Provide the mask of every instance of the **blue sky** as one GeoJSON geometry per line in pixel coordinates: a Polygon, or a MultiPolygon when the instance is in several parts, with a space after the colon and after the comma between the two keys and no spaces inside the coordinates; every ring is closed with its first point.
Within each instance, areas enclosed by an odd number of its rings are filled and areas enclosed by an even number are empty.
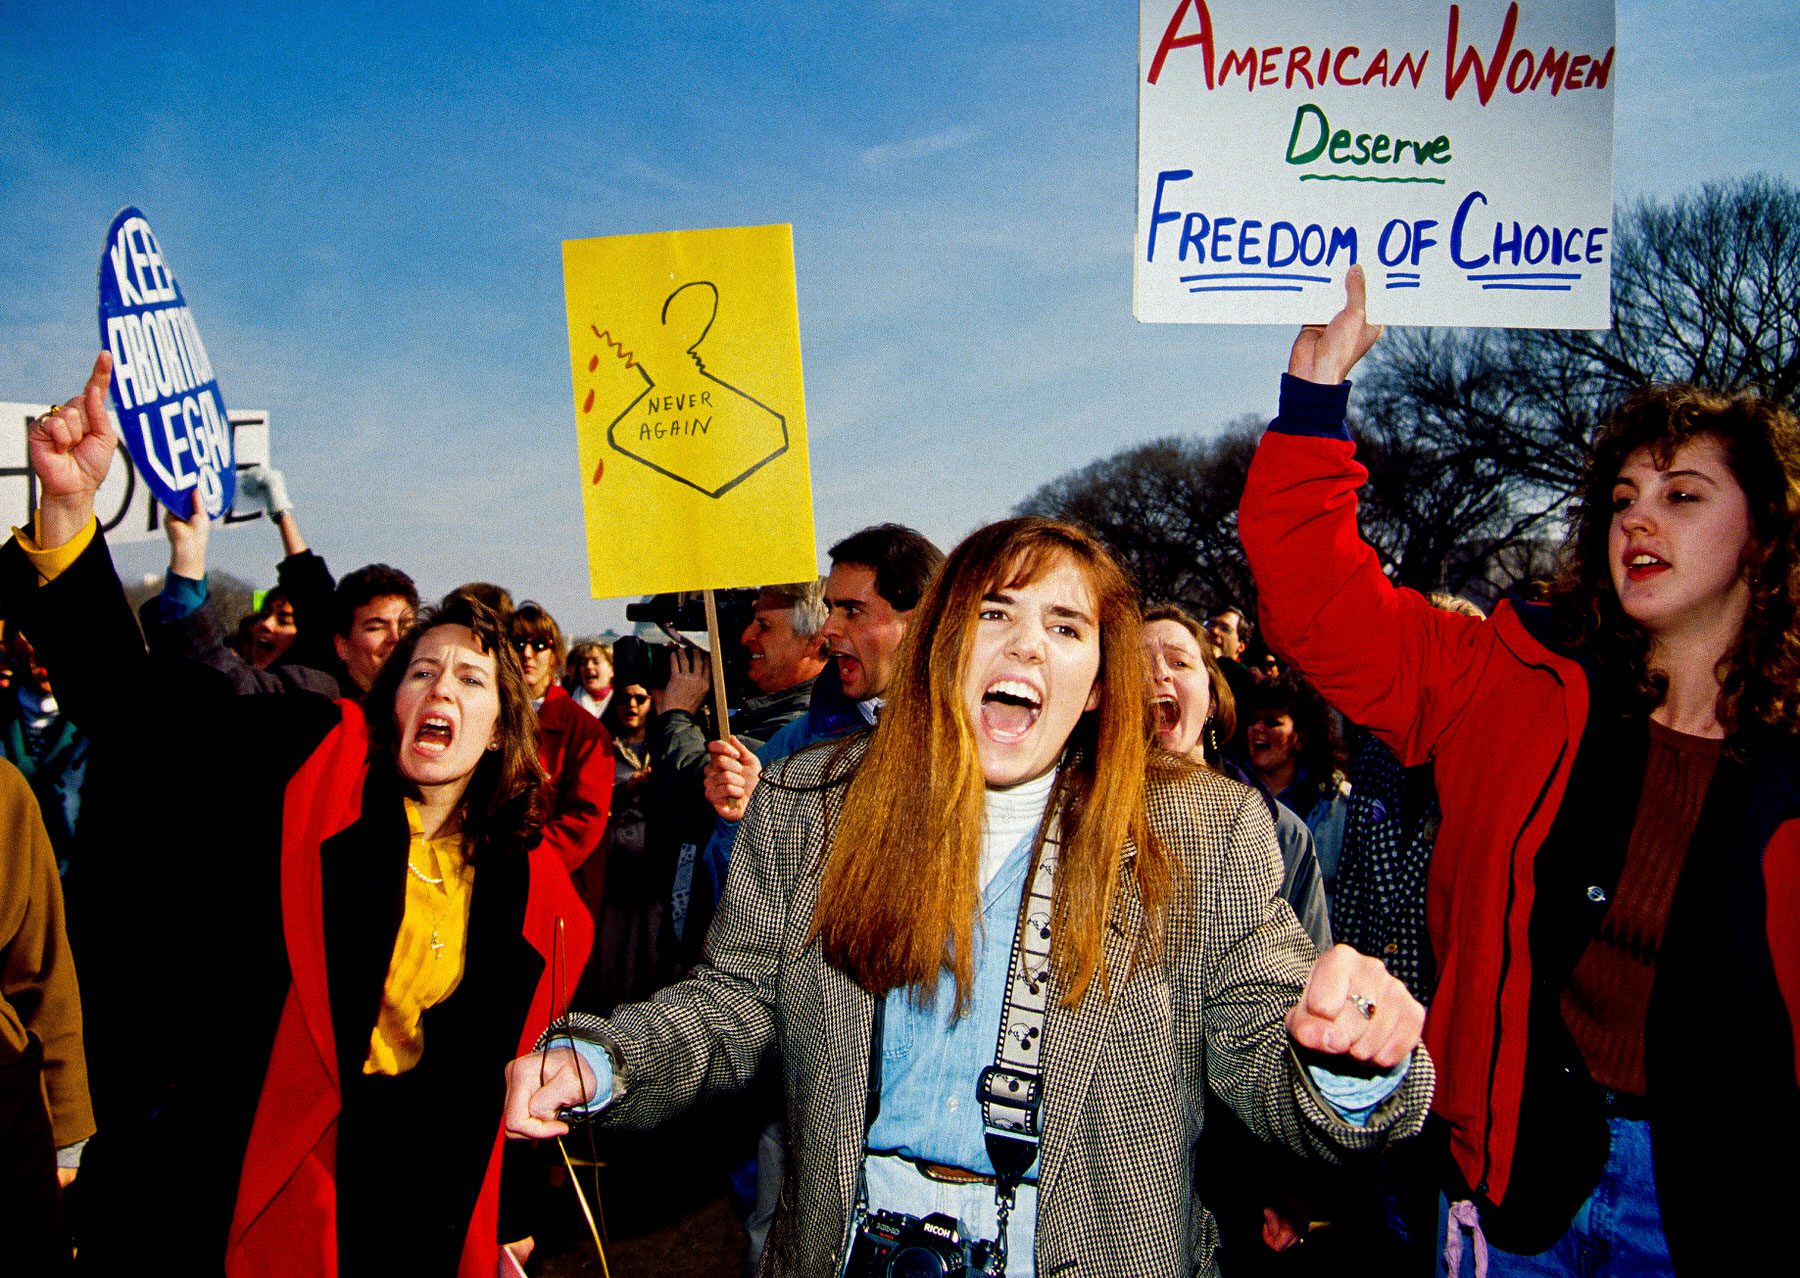
{"type": "MultiPolygon", "coordinates": [[[[1062,471],[1133,443],[1271,410],[1286,330],[1140,326],[1130,315],[1137,74],[1135,5],[560,4],[401,6],[131,6],[0,2],[0,263],[0,399],[46,400],[77,387],[95,346],[94,277],[110,216],[128,202],[144,209],[178,271],[231,405],[268,409],[305,533],[340,572],[375,558],[408,568],[428,595],[480,576],[542,601],[575,633],[618,622],[620,608],[588,599],[563,308],[562,239],[693,226],[793,223],[819,546],[883,517],[913,523],[947,545],[1062,471]]],[[[1706,7],[1625,0],[1620,5],[1615,188],[1621,201],[1759,171],[1800,179],[1797,18],[1791,1],[1706,7]]],[[[215,538],[215,564],[260,582],[272,579],[276,539],[255,526],[215,538]]],[[[125,573],[160,571],[162,546],[122,549],[125,573]]]]}

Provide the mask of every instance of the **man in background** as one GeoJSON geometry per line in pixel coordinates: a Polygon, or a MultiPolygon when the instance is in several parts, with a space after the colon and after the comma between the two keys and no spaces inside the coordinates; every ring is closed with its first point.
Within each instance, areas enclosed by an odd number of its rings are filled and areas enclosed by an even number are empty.
{"type": "Polygon", "coordinates": [[[171,514],[164,519],[172,556],[162,592],[144,604],[139,615],[151,650],[159,655],[196,660],[225,674],[236,691],[246,694],[309,691],[359,700],[419,608],[419,597],[410,576],[386,564],[368,564],[335,583],[325,560],[309,548],[300,531],[281,471],[253,466],[239,473],[240,494],[263,503],[283,543],[284,557],[279,563],[270,624],[281,631],[282,651],[263,667],[231,650],[215,608],[208,607],[207,560],[210,523],[202,511],[181,519],[171,514]]]}
{"type": "MultiPolygon", "coordinates": [[[[709,659],[703,651],[676,649],[671,656],[671,674],[663,689],[652,689],[657,715],[651,734],[652,773],[656,802],[650,815],[651,839],[676,847],[670,918],[681,955],[691,957],[711,920],[717,897],[714,883],[697,878],[696,863],[714,828],[715,818],[703,787],[708,735],[702,714],[711,690],[709,659]]],[[[729,732],[755,748],[807,712],[814,681],[826,665],[819,632],[825,621],[822,581],[763,586],[740,640],[749,657],[748,677],[760,694],[730,712],[729,732]]]]}

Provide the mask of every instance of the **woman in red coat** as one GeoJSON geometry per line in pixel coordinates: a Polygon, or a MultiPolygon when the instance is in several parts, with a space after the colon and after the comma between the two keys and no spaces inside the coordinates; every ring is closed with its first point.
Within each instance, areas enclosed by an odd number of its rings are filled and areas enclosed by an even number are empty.
{"type": "Polygon", "coordinates": [[[1327,327],[1305,329],[1293,348],[1279,416],[1259,446],[1240,509],[1240,532],[1257,579],[1265,634],[1348,718],[1371,729],[1409,765],[1432,761],[1443,813],[1430,868],[1427,919],[1440,975],[1425,1034],[1441,1075],[1434,1110],[1448,1122],[1459,1193],[1477,1205],[1498,1273],[1748,1273],[1769,1242],[1756,1205],[1792,1202],[1800,1188],[1800,1065],[1794,1028],[1800,1021],[1800,579],[1800,424],[1774,401],[1677,385],[1638,391],[1597,431],[1561,571],[1541,604],[1508,599],[1487,622],[1433,609],[1423,596],[1393,587],[1356,529],[1356,491],[1365,477],[1344,425],[1349,373],[1380,332],[1365,322],[1361,270],[1351,269],[1348,306],[1327,327]],[[1748,1158],[1749,1133],[1773,1158],[1748,1158]]]}
{"type": "Polygon", "coordinates": [[[553,616],[533,601],[520,604],[508,617],[509,642],[519,658],[529,696],[537,710],[540,732],[540,759],[549,778],[547,817],[542,839],[572,873],[581,867],[601,844],[611,807],[614,767],[610,735],[600,721],[583,710],[555,679],[564,660],[564,638],[553,616]]]}
{"type": "MultiPolygon", "coordinates": [[[[146,1133],[114,1149],[137,1196],[155,1208],[105,1219],[123,1256],[182,1256],[191,1268],[240,1276],[422,1273],[489,1278],[499,1270],[500,1109],[505,1061],[535,1041],[585,962],[591,926],[562,866],[538,841],[541,772],[533,713],[498,617],[457,596],[419,621],[388,658],[362,706],[315,697],[235,698],[206,670],[156,665],[144,651],[92,512],[118,441],[104,410],[111,358],[102,353],[83,395],[31,424],[28,447],[40,494],[34,537],[18,536],[0,552],[0,605],[38,642],[70,714],[112,758],[129,758],[138,838],[108,870],[145,900],[131,952],[166,1008],[180,1060],[146,1133]],[[171,799],[178,805],[179,837],[155,838],[171,799]]],[[[166,1042],[143,1043],[141,1069],[157,1071],[166,1042]]]]}

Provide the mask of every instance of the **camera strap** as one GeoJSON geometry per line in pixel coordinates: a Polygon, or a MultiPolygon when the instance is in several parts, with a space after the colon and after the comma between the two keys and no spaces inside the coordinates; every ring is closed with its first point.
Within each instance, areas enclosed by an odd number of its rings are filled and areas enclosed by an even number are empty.
{"type": "MultiPolygon", "coordinates": [[[[1043,1087],[1040,1059],[1050,983],[1050,942],[1054,876],[1060,848],[1058,818],[1052,817],[1045,828],[1036,864],[1025,893],[1009,959],[1007,994],[1002,1010],[994,1063],[982,1071],[975,1086],[983,1115],[985,1145],[996,1172],[995,1200],[998,1227],[988,1274],[1004,1275],[1007,1225],[1019,1186],[1036,1161],[1041,1135],[1040,1117],[1043,1087]]],[[[880,1113],[885,997],[873,999],[869,1067],[866,1085],[863,1157],[868,1157],[867,1137],[880,1113]]],[[[849,1233],[868,1212],[867,1185],[863,1161],[859,1159],[855,1199],[849,1233]]]]}
{"type": "Polygon", "coordinates": [[[1059,820],[1053,816],[1046,827],[1013,940],[1008,970],[1007,996],[1001,1015],[994,1063],[979,1074],[976,1091],[983,1113],[985,1146],[996,1173],[997,1239],[991,1274],[1004,1274],[1007,1243],[1007,1223],[1018,1188],[1038,1157],[1043,1091],[1041,1056],[1051,975],[1050,943],[1054,877],[1060,851],[1059,820]]]}

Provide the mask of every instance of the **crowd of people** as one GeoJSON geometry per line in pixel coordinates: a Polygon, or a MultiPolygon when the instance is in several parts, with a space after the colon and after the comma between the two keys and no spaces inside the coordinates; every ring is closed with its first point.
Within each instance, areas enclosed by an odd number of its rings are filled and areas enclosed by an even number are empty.
{"type": "Polygon", "coordinates": [[[0,552],[8,686],[0,692],[0,818],[10,832],[0,890],[0,1216],[9,1272],[118,1274],[165,1256],[205,1274],[497,1274],[524,1271],[551,1205],[538,1144],[578,1126],[655,1132],[708,1100],[745,1120],[715,1130],[746,1224],[746,1274],[1716,1273],[1748,1270],[1767,1250],[1745,1204],[1781,1200],[1793,1172],[1742,1156],[1745,1116],[1779,1148],[1800,1132],[1800,633],[1800,430],[1791,411],[1753,394],[1646,387],[1599,426],[1560,572],[1494,609],[1395,588],[1355,526],[1360,470],[1345,423],[1352,370],[1376,340],[1354,269],[1342,313],[1300,334],[1238,512],[1256,600],[1144,600],[1107,547],[1076,525],[1021,517],[978,528],[947,553],[903,523],[876,523],[832,545],[824,578],[762,587],[739,636],[751,692],[721,718],[705,649],[671,645],[653,674],[490,582],[470,582],[427,606],[406,573],[377,563],[336,578],[306,542],[278,471],[244,472],[283,542],[275,586],[241,622],[208,595],[206,516],[169,517],[170,572],[133,618],[92,511],[113,452],[102,354],[84,391],[30,427],[37,514],[0,552]],[[1715,1112],[1726,1079],[1744,1116],[1715,1112]]]}

